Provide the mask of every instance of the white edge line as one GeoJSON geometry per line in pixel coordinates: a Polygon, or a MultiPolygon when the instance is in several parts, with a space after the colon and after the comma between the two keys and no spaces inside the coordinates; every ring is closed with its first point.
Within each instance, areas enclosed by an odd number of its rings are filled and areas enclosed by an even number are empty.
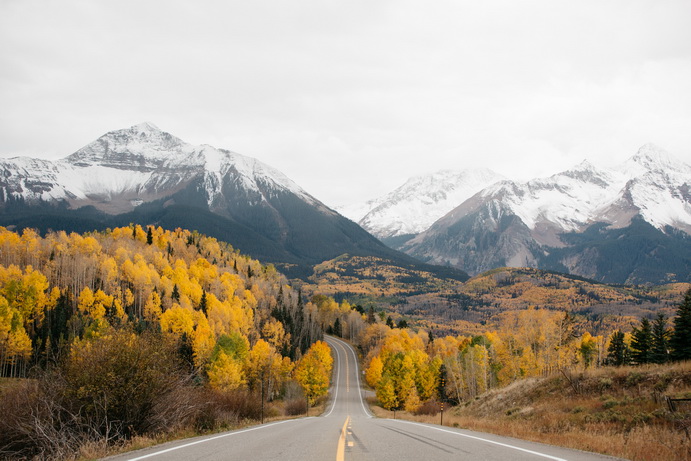
{"type": "MultiPolygon", "coordinates": [[[[337,402],[338,391],[339,387],[340,373],[341,363],[340,354],[336,347],[333,347],[333,350],[335,350],[338,358],[338,366],[336,370],[335,389],[332,405],[330,410],[323,416],[328,418],[333,411],[337,402]]],[[[328,340],[327,343],[328,345],[328,340]]]]}
{"type": "Polygon", "coordinates": [[[290,420],[286,420],[272,423],[238,431],[226,433],[181,445],[134,458],[129,458],[129,461],[136,461],[156,456],[191,446],[203,443],[222,438],[240,434],[277,425],[292,422],[314,418],[312,417],[308,417],[306,418],[302,418],[290,420]]]}
{"type": "Polygon", "coordinates": [[[439,431],[444,432],[463,437],[469,438],[504,447],[528,453],[557,461],[567,461],[567,460],[542,453],[511,445],[475,436],[464,434],[457,432],[440,428],[434,426],[401,420],[395,420],[389,419],[389,421],[393,421],[420,426],[439,431]]]}

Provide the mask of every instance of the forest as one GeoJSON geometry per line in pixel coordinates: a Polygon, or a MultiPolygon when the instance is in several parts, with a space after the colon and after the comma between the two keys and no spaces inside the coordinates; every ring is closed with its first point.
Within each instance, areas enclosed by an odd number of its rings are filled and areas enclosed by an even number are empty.
{"type": "Polygon", "coordinates": [[[5,385],[0,388],[0,409],[5,416],[0,424],[0,452],[52,458],[70,457],[87,442],[113,443],[182,426],[205,430],[233,425],[232,418],[263,418],[264,402],[282,402],[273,406],[273,413],[300,414],[327,394],[332,362],[328,346],[320,340],[323,334],[318,307],[304,299],[271,264],[266,266],[234,250],[230,245],[194,232],[132,225],[86,234],[50,232],[44,236],[27,229],[20,234],[0,227],[0,378],[5,385]]]}
{"type": "Polygon", "coordinates": [[[487,323],[476,325],[477,335],[444,335],[409,325],[405,318],[392,319],[397,314],[312,293],[307,300],[273,267],[244,256],[229,245],[196,232],[133,225],[91,233],[48,232],[44,237],[29,229],[18,233],[0,227],[0,413],[0,454],[60,459],[77,457],[90,443],[115,448],[139,437],[220,430],[235,427],[242,420],[263,420],[265,416],[302,415],[327,397],[333,361],[330,349],[322,339],[324,332],[345,338],[359,348],[366,380],[384,409],[414,412],[467,402],[491,389],[503,387],[523,378],[611,366],[691,359],[691,289],[673,317],[641,318],[631,329],[592,333],[594,325],[566,309],[529,306],[497,311],[487,323]]]}

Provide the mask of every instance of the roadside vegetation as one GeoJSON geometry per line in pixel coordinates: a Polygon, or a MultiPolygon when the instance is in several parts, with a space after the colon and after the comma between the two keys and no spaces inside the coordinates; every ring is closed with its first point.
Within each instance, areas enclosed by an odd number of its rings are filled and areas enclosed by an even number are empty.
{"type": "Polygon", "coordinates": [[[317,306],[303,299],[275,269],[239,254],[230,246],[194,232],[130,226],[91,234],[50,233],[43,237],[27,229],[21,235],[0,227],[0,430],[0,456],[4,459],[68,459],[94,457],[154,440],[234,428],[252,421],[305,414],[326,397],[332,364],[328,346],[320,340],[323,334],[317,306]]]}
{"type": "MultiPolygon", "coordinates": [[[[691,460],[691,441],[688,434],[691,429],[691,402],[677,402],[677,411],[671,411],[665,397],[691,398],[691,361],[674,364],[627,367],[606,367],[565,375],[558,373],[545,377],[523,379],[503,388],[493,389],[475,398],[452,407],[447,406],[442,416],[439,411],[439,403],[425,405],[413,412],[397,411],[395,417],[439,425],[441,421],[447,426],[492,433],[566,447],[605,454],[635,461],[691,460]]],[[[393,418],[394,412],[385,409],[374,398],[369,400],[373,411],[378,417],[393,418]]]]}
{"type": "Polygon", "coordinates": [[[445,405],[444,424],[523,438],[638,460],[691,459],[691,399],[691,375],[691,291],[687,291],[671,320],[660,314],[651,321],[644,317],[626,333],[618,329],[605,336],[593,336],[566,312],[531,308],[499,313],[484,334],[473,336],[446,336],[439,339],[427,331],[398,327],[376,315],[368,315],[361,334],[354,339],[362,354],[366,381],[377,395],[371,401],[378,416],[401,417],[439,424],[442,420],[441,405],[445,405]]]}

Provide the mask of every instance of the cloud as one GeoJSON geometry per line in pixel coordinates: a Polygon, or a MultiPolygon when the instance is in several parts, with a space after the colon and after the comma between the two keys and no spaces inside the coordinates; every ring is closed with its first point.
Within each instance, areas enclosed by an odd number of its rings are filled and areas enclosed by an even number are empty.
{"type": "Polygon", "coordinates": [[[189,142],[211,144],[256,157],[279,168],[314,195],[330,204],[346,203],[384,193],[421,171],[486,165],[510,176],[527,177],[551,173],[587,158],[624,159],[645,142],[654,141],[688,162],[691,158],[691,91],[688,85],[691,62],[691,32],[686,23],[691,7],[686,1],[626,0],[566,2],[546,0],[521,2],[321,1],[288,2],[270,1],[121,1],[117,2],[7,0],[0,7],[0,155],[22,154],[55,157],[66,156],[105,132],[148,120],[189,142]]]}

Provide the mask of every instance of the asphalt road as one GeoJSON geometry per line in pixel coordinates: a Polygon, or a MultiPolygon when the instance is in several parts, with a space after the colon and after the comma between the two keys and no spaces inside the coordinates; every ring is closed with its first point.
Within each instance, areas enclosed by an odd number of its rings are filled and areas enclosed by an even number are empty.
{"type": "Polygon", "coordinates": [[[249,460],[314,461],[331,460],[374,460],[391,461],[414,460],[495,460],[501,461],[548,460],[592,461],[614,459],[605,456],[487,434],[433,425],[413,423],[401,420],[374,418],[364,402],[360,381],[361,374],[354,350],[346,343],[336,338],[326,337],[334,352],[334,377],[329,405],[322,416],[275,422],[220,434],[177,441],[110,458],[112,460],[249,460]]]}

